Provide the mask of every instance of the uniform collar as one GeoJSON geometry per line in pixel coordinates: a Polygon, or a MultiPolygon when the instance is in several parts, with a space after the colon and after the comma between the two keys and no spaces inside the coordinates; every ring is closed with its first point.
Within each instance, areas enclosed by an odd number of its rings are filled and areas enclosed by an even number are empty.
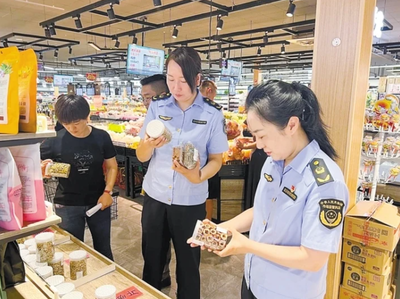
{"type": "Polygon", "coordinates": [[[304,148],[303,148],[291,162],[288,166],[296,171],[300,174],[301,174],[306,167],[320,150],[319,144],[314,140],[313,140],[304,148]]]}
{"type": "MultiPolygon", "coordinates": [[[[187,108],[187,110],[191,108],[191,107],[195,105],[201,107],[199,108],[204,108],[204,102],[202,94],[200,93],[198,89],[196,90],[197,94],[193,103],[190,107],[187,108]]],[[[176,104],[176,100],[174,98],[172,94],[171,96],[162,103],[159,105],[167,105],[176,104]]]]}

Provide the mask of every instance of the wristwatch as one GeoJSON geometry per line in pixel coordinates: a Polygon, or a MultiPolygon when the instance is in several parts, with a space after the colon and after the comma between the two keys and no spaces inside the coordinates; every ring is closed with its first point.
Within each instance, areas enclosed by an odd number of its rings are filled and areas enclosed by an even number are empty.
{"type": "Polygon", "coordinates": [[[103,193],[109,193],[107,194],[112,195],[112,191],[106,190],[104,190],[103,193]]]}

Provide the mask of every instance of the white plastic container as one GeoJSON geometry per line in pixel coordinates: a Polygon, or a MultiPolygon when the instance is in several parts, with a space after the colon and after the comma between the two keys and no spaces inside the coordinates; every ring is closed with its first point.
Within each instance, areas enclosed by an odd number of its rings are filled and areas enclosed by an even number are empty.
{"type": "Polygon", "coordinates": [[[36,244],[34,245],[28,246],[30,247],[26,250],[28,250],[30,254],[35,254],[36,256],[37,250],[36,244]]]}
{"type": "Polygon", "coordinates": [[[146,133],[149,137],[154,138],[160,138],[158,137],[163,136],[167,139],[166,140],[167,143],[171,141],[172,137],[172,136],[171,132],[167,129],[163,122],[159,120],[153,120],[149,122],[146,128],[146,133]]]}
{"type": "Polygon", "coordinates": [[[36,255],[30,254],[29,254],[25,256],[22,256],[22,260],[26,263],[28,264],[33,263],[37,262],[36,261],[36,255]]]}
{"type": "Polygon", "coordinates": [[[100,287],[95,290],[95,295],[96,299],[116,299],[116,287],[112,285],[105,285],[100,287]]]}
{"type": "Polygon", "coordinates": [[[87,275],[87,252],[83,250],[76,250],[78,251],[74,251],[69,254],[70,264],[70,276],[71,280],[75,280],[85,276],[87,275]]]}
{"type": "Polygon", "coordinates": [[[65,279],[64,276],[60,275],[54,275],[49,277],[44,281],[47,281],[45,282],[51,286],[56,286],[62,284],[60,283],[64,283],[65,279]]]}
{"type": "Polygon", "coordinates": [[[35,265],[38,267],[43,267],[48,266],[48,263],[46,262],[41,263],[37,262],[35,262],[35,265]]]}
{"type": "Polygon", "coordinates": [[[18,244],[20,250],[25,249],[26,249],[26,248],[25,244],[18,244]]]}
{"type": "Polygon", "coordinates": [[[36,244],[36,242],[34,238],[30,239],[29,239],[24,242],[25,248],[27,249],[31,246],[36,244]]]}
{"type": "Polygon", "coordinates": [[[70,293],[75,290],[75,285],[72,283],[68,283],[62,283],[57,286],[56,287],[56,288],[58,291],[60,297],[61,297],[69,293],[70,293]]]}
{"type": "Polygon", "coordinates": [[[26,256],[30,254],[29,250],[25,249],[21,249],[20,252],[20,256],[22,257],[26,256]]]}
{"type": "Polygon", "coordinates": [[[49,266],[45,266],[43,267],[39,267],[35,270],[37,274],[43,278],[44,279],[46,279],[52,276],[53,276],[53,269],[49,266]]]}
{"type": "Polygon", "coordinates": [[[55,250],[54,243],[54,233],[49,232],[45,232],[39,234],[35,236],[35,238],[37,249],[37,262],[47,262],[51,261],[54,257],[55,250]]]}
{"type": "Polygon", "coordinates": [[[64,256],[62,252],[56,252],[52,261],[48,262],[48,265],[52,267],[53,269],[53,274],[56,275],[64,275],[64,256]]]}
{"type": "Polygon", "coordinates": [[[71,292],[63,296],[62,299],[83,299],[84,297],[83,293],[82,293],[78,291],[74,291],[72,292],[71,292]]]}

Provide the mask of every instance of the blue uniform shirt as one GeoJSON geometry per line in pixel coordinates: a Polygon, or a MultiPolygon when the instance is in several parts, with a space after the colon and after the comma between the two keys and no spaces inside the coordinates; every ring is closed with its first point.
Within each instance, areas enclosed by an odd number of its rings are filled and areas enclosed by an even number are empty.
{"type": "MultiPolygon", "coordinates": [[[[284,168],[284,161],[275,161],[268,157],[263,167],[254,202],[254,215],[250,233],[250,239],[263,243],[286,246],[302,246],[315,250],[333,253],[337,253],[340,242],[344,215],[348,202],[348,190],[345,184],[343,175],[338,165],[322,151],[316,141],[312,141],[284,168]]],[[[327,263],[319,272],[310,272],[281,266],[272,262],[251,254],[247,254],[245,260],[245,277],[247,284],[255,296],[260,299],[266,298],[283,299],[323,299],[326,291],[326,285],[327,263]]]]}
{"type": "Polygon", "coordinates": [[[200,160],[200,168],[204,167],[207,161],[209,154],[221,154],[228,150],[227,134],[224,131],[224,117],[221,111],[216,108],[217,105],[211,102],[207,102],[198,91],[197,95],[192,105],[184,111],[181,110],[172,96],[153,100],[150,106],[142,129],[139,135],[143,140],[147,125],[150,121],[156,119],[161,120],[172,134],[172,140],[162,147],[154,150],[143,184],[143,188],[149,196],[163,203],[168,204],[190,206],[204,203],[208,195],[208,182],[207,180],[199,184],[194,184],[190,182],[182,175],[172,170],[172,159],[173,147],[177,146],[184,142],[191,142],[199,152],[200,160]]]}

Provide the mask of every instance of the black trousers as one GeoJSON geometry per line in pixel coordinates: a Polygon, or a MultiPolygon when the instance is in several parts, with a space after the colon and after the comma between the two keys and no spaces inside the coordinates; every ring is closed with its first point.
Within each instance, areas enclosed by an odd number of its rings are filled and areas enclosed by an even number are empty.
{"type": "Polygon", "coordinates": [[[247,288],[247,285],[244,277],[243,276],[241,291],[241,299],[257,299],[253,294],[250,289],[247,288]]]}
{"type": "Polygon", "coordinates": [[[200,248],[193,248],[187,243],[187,239],[192,236],[196,221],[204,219],[206,214],[205,209],[205,203],[200,205],[192,206],[167,205],[156,200],[145,194],[142,213],[142,254],[144,259],[143,280],[160,290],[163,270],[166,262],[170,239],[172,239],[176,256],[176,275],[178,288],[177,293],[177,299],[200,299],[200,274],[199,270],[200,260],[200,248]]]}

